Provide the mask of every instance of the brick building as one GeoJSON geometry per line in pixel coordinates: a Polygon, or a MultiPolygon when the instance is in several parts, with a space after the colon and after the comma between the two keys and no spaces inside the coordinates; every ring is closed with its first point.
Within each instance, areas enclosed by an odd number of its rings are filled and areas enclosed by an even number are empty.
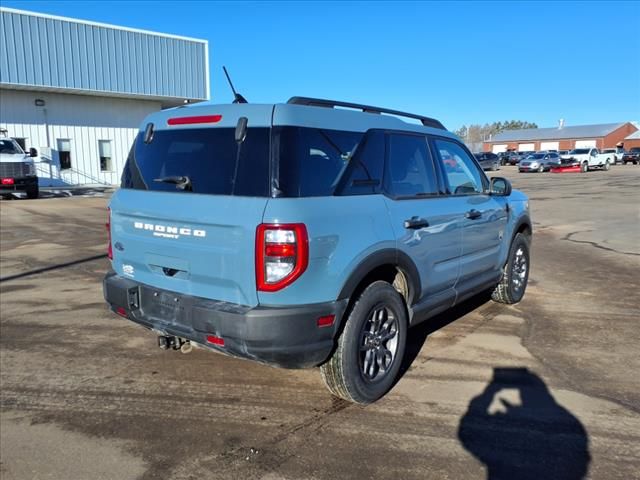
{"type": "Polygon", "coordinates": [[[621,142],[623,143],[623,147],[626,151],[634,147],[640,147],[640,130],[638,130],[624,138],[625,139],[621,142]]]}
{"type": "Polygon", "coordinates": [[[559,150],[566,150],[577,148],[595,147],[600,149],[605,148],[614,148],[619,142],[624,142],[627,149],[626,139],[633,133],[638,131],[638,128],[629,122],[618,123],[593,125],[569,126],[564,126],[552,128],[542,128],[505,131],[496,135],[483,144],[483,150],[496,153],[509,150],[524,151],[559,150]]]}

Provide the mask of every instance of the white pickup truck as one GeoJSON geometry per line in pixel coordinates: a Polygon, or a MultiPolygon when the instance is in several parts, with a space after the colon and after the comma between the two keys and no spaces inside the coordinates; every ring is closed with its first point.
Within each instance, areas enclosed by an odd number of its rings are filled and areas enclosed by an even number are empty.
{"type": "Polygon", "coordinates": [[[561,156],[561,161],[563,164],[570,163],[579,164],[583,172],[587,172],[591,169],[597,169],[609,170],[611,165],[615,163],[615,155],[611,153],[600,153],[597,148],[577,148],[572,150],[567,154],[561,156]]]}

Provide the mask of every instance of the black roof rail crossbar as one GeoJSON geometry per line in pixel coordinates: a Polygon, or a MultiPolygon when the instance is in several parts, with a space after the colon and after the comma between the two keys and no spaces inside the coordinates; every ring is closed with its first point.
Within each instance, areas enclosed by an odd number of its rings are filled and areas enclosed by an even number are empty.
{"type": "Polygon", "coordinates": [[[432,118],[410,113],[383,108],[360,104],[338,101],[305,97],[300,97],[296,96],[289,99],[287,103],[290,104],[312,106],[324,107],[328,108],[341,107],[357,109],[367,113],[382,114],[382,113],[400,116],[419,120],[423,126],[446,130],[441,122],[432,118]]]}

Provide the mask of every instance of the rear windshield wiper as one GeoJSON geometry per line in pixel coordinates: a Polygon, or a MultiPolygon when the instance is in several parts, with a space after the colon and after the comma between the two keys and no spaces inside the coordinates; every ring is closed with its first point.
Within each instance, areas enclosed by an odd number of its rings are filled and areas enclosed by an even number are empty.
{"type": "Polygon", "coordinates": [[[188,191],[193,191],[192,186],[192,182],[188,176],[168,176],[154,179],[154,182],[175,184],[177,189],[188,191]]]}

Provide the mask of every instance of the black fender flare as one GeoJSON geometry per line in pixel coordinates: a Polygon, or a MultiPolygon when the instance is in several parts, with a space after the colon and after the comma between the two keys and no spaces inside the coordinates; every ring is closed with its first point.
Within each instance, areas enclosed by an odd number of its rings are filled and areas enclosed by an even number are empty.
{"type": "Polygon", "coordinates": [[[373,253],[363,259],[351,273],[343,285],[338,296],[338,300],[351,298],[359,284],[373,271],[377,268],[386,265],[392,265],[398,268],[405,274],[409,289],[409,298],[412,304],[416,302],[420,297],[422,289],[419,272],[413,260],[405,253],[396,249],[388,248],[373,253]]]}
{"type": "Polygon", "coordinates": [[[523,214],[518,220],[513,230],[511,238],[511,243],[515,237],[519,231],[520,231],[523,226],[526,226],[531,233],[533,233],[532,223],[530,218],[528,214],[523,214]]]}

